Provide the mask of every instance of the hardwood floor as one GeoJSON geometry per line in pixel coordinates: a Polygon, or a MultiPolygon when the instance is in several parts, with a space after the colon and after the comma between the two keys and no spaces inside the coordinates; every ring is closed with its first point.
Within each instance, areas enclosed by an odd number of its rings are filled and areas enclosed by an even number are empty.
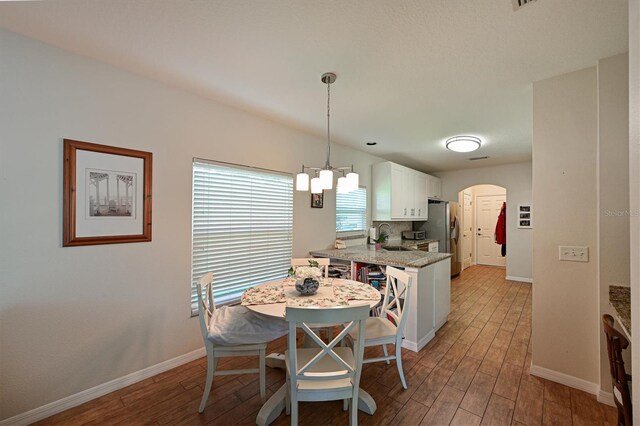
{"type": "MultiPolygon", "coordinates": [[[[447,323],[424,349],[418,353],[403,350],[403,362],[409,390],[402,389],[394,362],[389,365],[383,363],[365,364],[360,385],[373,396],[379,406],[373,417],[360,412],[359,425],[396,425],[600,425],[617,423],[615,408],[598,403],[593,395],[529,375],[528,370],[531,358],[531,285],[505,280],[504,269],[474,266],[452,281],[452,310],[447,323]]],[[[127,424],[183,425],[212,424],[226,425],[239,424],[253,425],[262,403],[259,394],[257,375],[216,377],[204,414],[197,413],[206,375],[206,361],[202,358],[43,420],[37,424],[127,424]]],[[[342,402],[300,403],[300,425],[348,424],[348,413],[342,410],[342,402]]],[[[284,371],[267,368],[268,397],[284,383],[284,371]]],[[[220,369],[258,364],[255,358],[236,358],[220,360],[220,369]]],[[[283,352],[286,342],[283,338],[269,344],[268,352],[283,352]]],[[[289,425],[289,417],[283,414],[273,423],[277,425],[289,425]]],[[[368,347],[366,356],[376,356],[382,350],[368,347]]]]}

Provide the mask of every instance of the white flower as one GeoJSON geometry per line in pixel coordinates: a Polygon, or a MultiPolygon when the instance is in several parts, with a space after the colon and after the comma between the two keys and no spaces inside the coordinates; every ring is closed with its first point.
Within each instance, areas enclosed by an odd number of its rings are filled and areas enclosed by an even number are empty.
{"type": "Polygon", "coordinates": [[[322,276],[322,274],[319,268],[318,267],[302,266],[295,269],[295,276],[298,278],[317,278],[322,276]]]}

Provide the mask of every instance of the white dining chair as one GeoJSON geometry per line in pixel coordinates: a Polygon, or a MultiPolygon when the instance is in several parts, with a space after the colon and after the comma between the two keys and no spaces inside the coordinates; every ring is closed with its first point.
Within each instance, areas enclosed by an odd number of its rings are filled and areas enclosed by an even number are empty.
{"type": "Polygon", "coordinates": [[[322,271],[324,275],[324,278],[328,278],[329,267],[330,263],[330,258],[291,258],[291,266],[294,268],[300,266],[309,266],[309,261],[313,261],[317,262],[319,267],[322,271]]]}
{"type": "MultiPolygon", "coordinates": [[[[318,266],[321,270],[323,274],[324,278],[328,278],[329,267],[331,258],[291,258],[291,265],[294,269],[299,266],[309,266],[309,261],[314,261],[318,263],[318,266]]],[[[325,332],[327,340],[331,340],[333,337],[333,328],[327,326],[323,324],[313,324],[312,327],[313,330],[322,330],[325,332]]],[[[305,339],[304,344],[308,346],[309,345],[309,341],[305,339]]]]}
{"type": "Polygon", "coordinates": [[[224,306],[216,309],[212,287],[213,275],[210,271],[202,277],[197,284],[198,308],[200,326],[207,355],[207,377],[203,396],[199,408],[199,412],[203,412],[213,383],[214,376],[241,374],[259,374],[260,394],[263,401],[266,395],[265,372],[265,355],[267,342],[287,334],[288,329],[285,321],[266,318],[253,313],[241,306],[224,306]],[[216,371],[217,362],[220,357],[259,356],[259,367],[254,369],[222,370],[216,371]],[[205,294],[203,298],[203,288],[205,294]]]}
{"type": "MultiPolygon", "coordinates": [[[[405,272],[392,267],[386,267],[387,283],[383,299],[383,303],[378,317],[369,317],[366,322],[364,345],[366,347],[382,345],[385,356],[381,357],[364,359],[363,363],[369,363],[386,361],[388,365],[390,360],[395,360],[403,388],[408,389],[402,368],[401,347],[409,305],[411,282],[411,277],[405,272]],[[386,344],[395,344],[395,355],[389,355],[386,344]]],[[[361,341],[362,334],[353,329],[349,334],[349,339],[353,342],[361,341]]]]}
{"type": "Polygon", "coordinates": [[[365,323],[371,307],[367,304],[363,305],[328,308],[306,307],[286,307],[285,319],[289,324],[288,347],[285,353],[287,380],[286,413],[291,416],[291,425],[298,425],[298,401],[320,401],[343,400],[345,409],[350,409],[350,425],[357,425],[357,420],[359,385],[362,368],[364,345],[360,342],[355,342],[353,348],[336,346],[350,331],[357,330],[362,334],[365,329],[365,323]],[[326,345],[310,327],[310,323],[327,323],[344,324],[344,329],[326,345]],[[297,335],[296,331],[298,327],[318,345],[314,348],[297,348],[297,335]]]}

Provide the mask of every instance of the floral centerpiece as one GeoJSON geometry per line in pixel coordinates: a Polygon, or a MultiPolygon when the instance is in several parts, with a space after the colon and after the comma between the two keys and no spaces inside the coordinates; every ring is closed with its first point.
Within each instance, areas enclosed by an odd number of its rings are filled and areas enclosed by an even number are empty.
{"type": "Polygon", "coordinates": [[[295,277],[296,281],[295,287],[297,291],[304,295],[312,295],[316,293],[319,287],[319,278],[323,275],[316,261],[309,260],[309,266],[300,266],[294,269],[292,267],[289,271],[289,275],[295,277]]]}

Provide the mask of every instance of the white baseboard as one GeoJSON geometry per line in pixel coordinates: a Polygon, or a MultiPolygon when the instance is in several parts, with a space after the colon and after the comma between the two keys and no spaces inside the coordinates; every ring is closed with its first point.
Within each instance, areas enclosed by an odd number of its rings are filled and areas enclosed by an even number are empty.
{"type": "Polygon", "coordinates": [[[610,392],[603,391],[602,389],[599,389],[597,396],[597,398],[598,402],[615,407],[614,399],[613,398],[613,394],[610,392]]]}
{"type": "Polygon", "coordinates": [[[512,276],[506,276],[506,280],[516,281],[521,282],[529,283],[533,283],[533,279],[531,278],[522,277],[512,276]]]}
{"type": "Polygon", "coordinates": [[[206,355],[205,347],[196,350],[129,374],[75,394],[34,409],[0,421],[0,426],[17,425],[27,425],[84,403],[143,380],[192,361],[206,355]]]}
{"type": "Polygon", "coordinates": [[[530,374],[562,384],[576,389],[584,391],[597,396],[600,390],[599,385],[564,373],[538,366],[532,364],[530,370],[530,374]]]}
{"type": "Polygon", "coordinates": [[[432,340],[435,336],[435,329],[431,331],[417,342],[410,341],[405,338],[402,343],[402,347],[410,350],[416,352],[418,352],[432,340]]]}

